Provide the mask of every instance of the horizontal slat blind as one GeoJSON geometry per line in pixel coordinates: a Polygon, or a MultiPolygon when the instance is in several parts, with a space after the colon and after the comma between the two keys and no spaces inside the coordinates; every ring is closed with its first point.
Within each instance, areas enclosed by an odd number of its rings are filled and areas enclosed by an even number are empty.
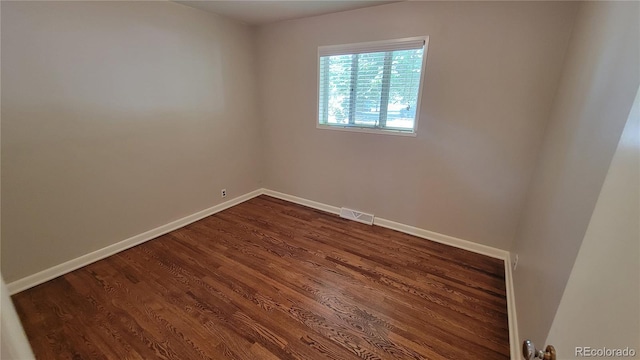
{"type": "MultiPolygon", "coordinates": [[[[382,48],[386,51],[362,52],[353,52],[335,55],[320,55],[319,72],[319,123],[346,127],[379,128],[412,132],[415,127],[415,122],[424,53],[422,38],[417,44],[415,40],[395,43],[389,45],[401,44],[411,49],[391,50],[377,42],[376,49],[382,48]]],[[[363,46],[356,49],[371,48],[363,46]]]]}

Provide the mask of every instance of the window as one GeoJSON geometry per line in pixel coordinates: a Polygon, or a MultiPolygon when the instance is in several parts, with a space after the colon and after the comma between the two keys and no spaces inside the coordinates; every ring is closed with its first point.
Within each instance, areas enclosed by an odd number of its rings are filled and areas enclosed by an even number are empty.
{"type": "Polygon", "coordinates": [[[403,135],[415,135],[417,124],[428,37],[319,47],[318,127],[322,128],[389,133],[403,135]]]}

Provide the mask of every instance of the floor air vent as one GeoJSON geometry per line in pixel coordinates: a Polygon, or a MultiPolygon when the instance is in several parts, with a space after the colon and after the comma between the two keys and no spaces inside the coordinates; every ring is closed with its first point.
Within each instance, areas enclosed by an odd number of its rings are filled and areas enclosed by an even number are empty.
{"type": "Polygon", "coordinates": [[[342,207],[339,215],[343,218],[352,220],[370,225],[373,225],[374,216],[373,214],[369,214],[346,208],[342,207]]]}

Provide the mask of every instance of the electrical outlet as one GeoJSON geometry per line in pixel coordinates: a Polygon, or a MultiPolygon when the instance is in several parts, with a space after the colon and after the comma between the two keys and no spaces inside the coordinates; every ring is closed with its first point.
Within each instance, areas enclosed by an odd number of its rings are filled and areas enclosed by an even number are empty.
{"type": "Polygon", "coordinates": [[[519,259],[519,255],[517,254],[515,254],[514,260],[512,262],[512,270],[515,271],[517,267],[519,259]]]}
{"type": "Polygon", "coordinates": [[[226,197],[227,193],[226,189],[222,189],[221,192],[221,197],[224,198],[226,197]]]}

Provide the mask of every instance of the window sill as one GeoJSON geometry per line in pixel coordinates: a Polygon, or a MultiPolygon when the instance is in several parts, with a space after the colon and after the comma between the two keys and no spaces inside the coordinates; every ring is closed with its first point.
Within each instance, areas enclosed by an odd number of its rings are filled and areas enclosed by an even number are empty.
{"type": "Polygon", "coordinates": [[[316,124],[317,129],[329,130],[333,130],[351,132],[367,133],[371,134],[384,135],[391,135],[409,137],[416,137],[416,131],[405,131],[389,129],[382,129],[368,128],[354,127],[334,125],[330,125],[316,124]]]}

